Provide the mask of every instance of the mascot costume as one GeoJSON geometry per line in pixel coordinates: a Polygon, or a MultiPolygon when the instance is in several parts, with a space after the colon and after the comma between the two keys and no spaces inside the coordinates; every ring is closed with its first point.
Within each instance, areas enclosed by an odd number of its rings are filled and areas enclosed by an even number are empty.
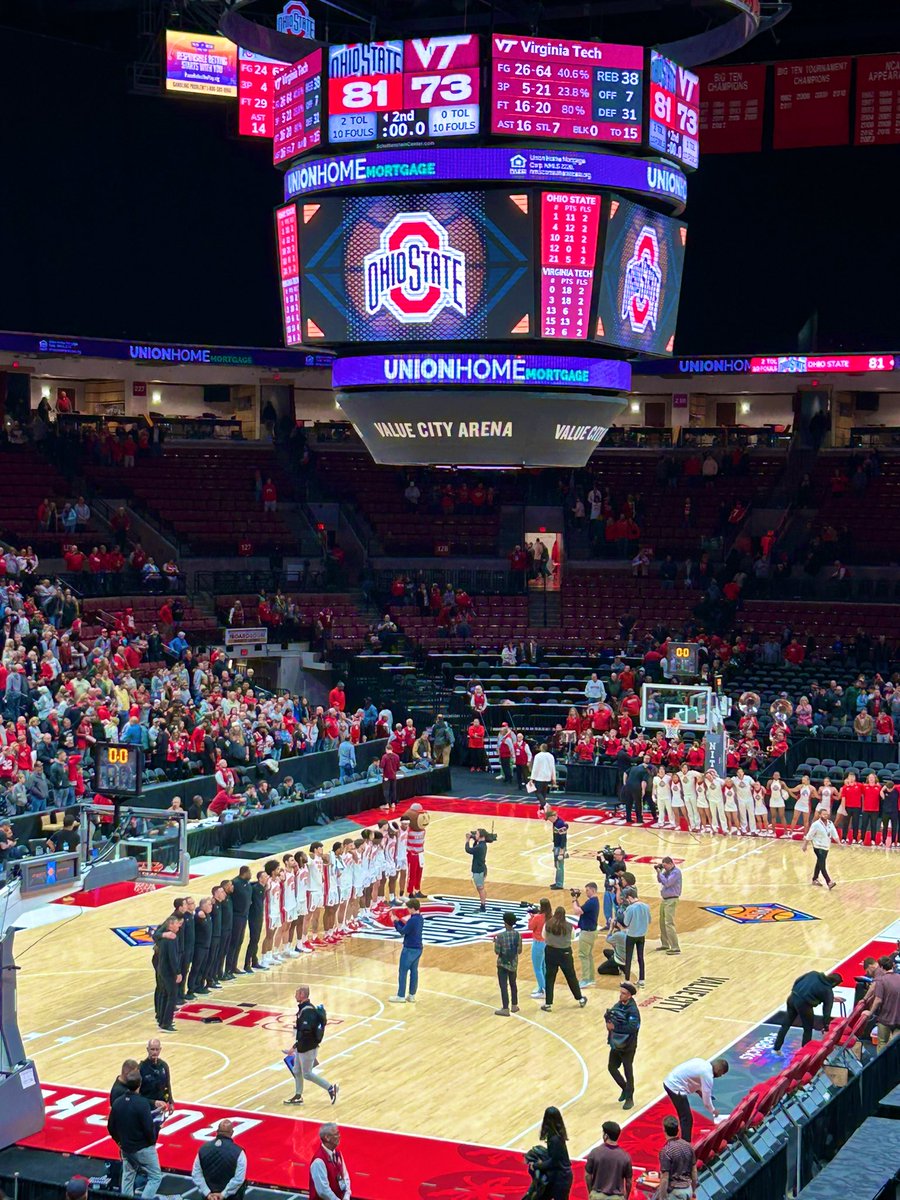
{"type": "Polygon", "coordinates": [[[410,819],[410,825],[407,841],[408,875],[408,897],[425,898],[421,888],[424,866],[424,854],[425,838],[430,815],[424,811],[421,804],[413,803],[404,815],[410,819]]]}

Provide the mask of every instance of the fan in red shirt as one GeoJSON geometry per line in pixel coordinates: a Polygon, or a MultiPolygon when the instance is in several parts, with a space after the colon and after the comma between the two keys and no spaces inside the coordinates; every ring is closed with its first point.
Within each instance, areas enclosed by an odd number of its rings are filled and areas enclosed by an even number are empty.
{"type": "Polygon", "coordinates": [[[338,681],[335,686],[330,690],[328,699],[329,707],[333,708],[343,713],[346,707],[346,695],[344,689],[344,682],[338,681]]]}
{"type": "Polygon", "coordinates": [[[791,642],[784,648],[783,653],[784,659],[794,665],[800,665],[804,662],[806,653],[805,647],[799,643],[796,638],[792,638],[791,642]]]}
{"type": "Polygon", "coordinates": [[[624,711],[618,716],[617,727],[619,735],[623,738],[629,737],[633,730],[634,724],[627,711],[624,711]]]}
{"type": "Polygon", "coordinates": [[[640,697],[632,691],[627,693],[621,701],[621,711],[626,714],[634,720],[639,716],[641,705],[640,697]]]}
{"type": "Polygon", "coordinates": [[[604,733],[609,731],[612,725],[613,719],[613,712],[610,706],[604,702],[601,702],[593,713],[591,718],[592,728],[597,732],[604,733]]]}
{"type": "Polygon", "coordinates": [[[875,846],[877,825],[881,802],[881,786],[874,772],[869,772],[866,783],[862,785],[862,817],[860,831],[860,842],[865,843],[866,833],[870,834],[870,846],[875,846]]]}
{"type": "Polygon", "coordinates": [[[236,795],[232,795],[232,785],[229,784],[226,788],[220,788],[210,803],[208,809],[208,814],[217,816],[221,820],[226,809],[237,804],[241,803],[243,798],[240,794],[236,795]]]}
{"type": "Polygon", "coordinates": [[[64,549],[63,556],[66,566],[67,571],[74,573],[79,573],[83,570],[85,562],[85,557],[82,551],[74,543],[64,549]]]}
{"type": "Polygon", "coordinates": [[[389,743],[389,747],[398,758],[402,758],[406,742],[404,730],[403,726],[398,722],[395,727],[389,743]]]}
{"type": "Polygon", "coordinates": [[[487,771],[487,760],[484,748],[486,730],[480,719],[475,717],[467,730],[468,753],[470,764],[470,771],[487,771]]]}
{"type": "Polygon", "coordinates": [[[875,724],[876,735],[878,735],[878,740],[882,742],[892,742],[894,733],[893,720],[889,712],[883,709],[877,716],[875,724]]]}
{"type": "Polygon", "coordinates": [[[576,747],[576,757],[581,761],[587,763],[593,761],[594,753],[594,740],[588,732],[583,734],[576,747]]]}

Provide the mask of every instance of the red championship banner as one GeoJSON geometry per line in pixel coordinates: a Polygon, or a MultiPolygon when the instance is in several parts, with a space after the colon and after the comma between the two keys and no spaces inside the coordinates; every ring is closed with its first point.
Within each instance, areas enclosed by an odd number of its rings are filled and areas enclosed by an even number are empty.
{"type": "Polygon", "coordinates": [[[773,146],[775,150],[848,144],[849,134],[851,60],[847,58],[781,62],[775,64],[775,103],[773,146]]]}
{"type": "Polygon", "coordinates": [[[700,129],[704,153],[752,153],[761,151],[767,66],[761,64],[732,67],[704,68],[700,70],[700,129]]]}
{"type": "Polygon", "coordinates": [[[895,54],[862,56],[857,59],[856,102],[854,140],[855,145],[883,145],[900,143],[900,52],[895,54]]]}

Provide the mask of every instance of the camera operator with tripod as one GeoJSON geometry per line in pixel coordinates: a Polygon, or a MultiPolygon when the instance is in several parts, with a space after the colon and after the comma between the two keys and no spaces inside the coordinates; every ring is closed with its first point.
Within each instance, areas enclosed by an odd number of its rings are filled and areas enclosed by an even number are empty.
{"type": "Polygon", "coordinates": [[[580,976],[579,983],[582,988],[594,985],[593,947],[596,939],[600,913],[597,883],[591,882],[585,885],[586,898],[583,905],[580,901],[581,889],[569,889],[573,899],[572,911],[578,918],[578,948],[580,963],[580,976]]]}
{"type": "Polygon", "coordinates": [[[611,930],[615,922],[615,912],[617,897],[617,886],[622,884],[622,875],[626,870],[625,850],[620,846],[612,847],[606,844],[602,850],[597,852],[597,860],[599,868],[603,873],[604,877],[603,912],[607,930],[611,930]]]}
{"type": "Polygon", "coordinates": [[[496,840],[496,835],[490,834],[485,829],[479,828],[466,834],[465,851],[472,856],[471,871],[473,882],[480,900],[480,912],[486,912],[486,892],[485,883],[487,874],[486,861],[488,843],[496,840]]]}

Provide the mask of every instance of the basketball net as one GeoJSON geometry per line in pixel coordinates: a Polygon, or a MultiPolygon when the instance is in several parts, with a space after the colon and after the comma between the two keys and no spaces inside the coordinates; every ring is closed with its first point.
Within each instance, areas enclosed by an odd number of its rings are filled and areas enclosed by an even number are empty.
{"type": "Polygon", "coordinates": [[[674,717],[665,720],[663,724],[669,739],[670,740],[676,740],[681,726],[680,718],[674,717]]]}

